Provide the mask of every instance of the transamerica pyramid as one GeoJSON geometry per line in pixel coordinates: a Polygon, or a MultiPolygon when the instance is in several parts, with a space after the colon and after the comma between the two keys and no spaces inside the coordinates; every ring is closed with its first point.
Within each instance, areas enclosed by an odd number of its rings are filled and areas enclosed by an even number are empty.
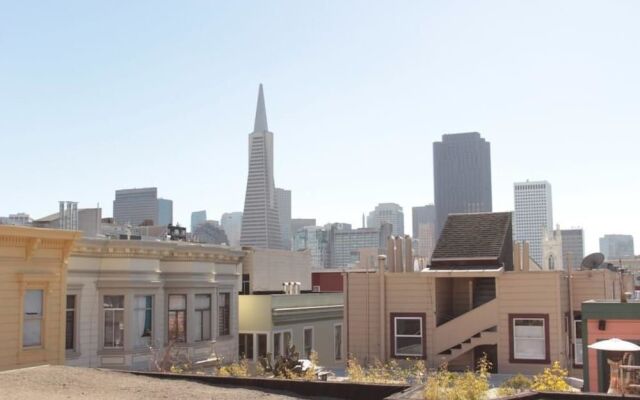
{"type": "Polygon", "coordinates": [[[240,242],[242,246],[252,246],[258,248],[281,249],[283,248],[280,226],[273,171],[273,133],[268,130],[264,97],[262,84],[260,83],[254,127],[254,131],[249,136],[249,165],[240,242]]]}

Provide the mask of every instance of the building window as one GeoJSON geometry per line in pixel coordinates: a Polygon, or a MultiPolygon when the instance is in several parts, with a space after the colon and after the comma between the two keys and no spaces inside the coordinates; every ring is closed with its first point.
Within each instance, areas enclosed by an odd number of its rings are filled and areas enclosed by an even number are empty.
{"type": "Polygon", "coordinates": [[[577,366],[583,366],[583,359],[582,336],[582,320],[574,320],[575,337],[574,344],[574,364],[577,366]]]}
{"type": "Polygon", "coordinates": [[[186,342],[186,295],[169,295],[168,325],[169,326],[168,333],[168,340],[176,342],[186,342]]]}
{"type": "Polygon", "coordinates": [[[510,362],[545,363],[549,363],[549,345],[548,338],[549,334],[548,315],[544,314],[537,314],[519,315],[509,314],[510,343],[510,362]]]}
{"type": "Polygon", "coordinates": [[[303,333],[303,347],[304,353],[307,358],[309,358],[313,349],[313,327],[305,327],[303,333]]]}
{"type": "Polygon", "coordinates": [[[249,360],[253,360],[253,353],[254,355],[253,346],[253,334],[249,334],[241,333],[239,336],[239,355],[240,359],[245,358],[249,360]]]}
{"type": "Polygon", "coordinates": [[[124,347],[124,296],[120,295],[103,296],[104,320],[104,348],[120,348],[124,347]]]}
{"type": "Polygon", "coordinates": [[[336,361],[342,360],[342,325],[338,324],[334,326],[334,357],[336,361]]]}
{"type": "Polygon", "coordinates": [[[153,336],[152,331],[153,305],[153,296],[149,295],[137,296],[134,299],[134,304],[135,326],[136,333],[134,346],[139,347],[148,347],[152,345],[153,336]]]}
{"type": "Polygon", "coordinates": [[[250,275],[248,274],[243,274],[242,277],[242,289],[241,294],[246,295],[250,294],[250,275]]]}
{"type": "Polygon", "coordinates": [[[23,344],[24,347],[32,347],[42,345],[42,331],[43,309],[43,302],[44,290],[26,290],[24,297],[23,344]]]}
{"type": "Polygon", "coordinates": [[[267,355],[267,334],[257,334],[257,345],[258,357],[261,358],[265,358],[267,355]]]}
{"type": "Polygon", "coordinates": [[[424,346],[425,342],[424,335],[424,314],[391,314],[392,322],[393,352],[392,356],[397,357],[424,357],[424,346]]]}
{"type": "Polygon", "coordinates": [[[207,294],[200,294],[196,296],[195,301],[196,337],[196,341],[211,340],[211,295],[207,294]]]}
{"type": "Polygon", "coordinates": [[[283,333],[283,348],[286,355],[288,355],[293,343],[292,342],[292,332],[288,331],[284,332],[283,333]]]}
{"type": "Polygon", "coordinates": [[[76,295],[67,295],[66,298],[65,337],[65,350],[75,350],[75,323],[76,307],[75,309],[76,301],[76,295]]]}
{"type": "Polygon", "coordinates": [[[279,332],[273,334],[273,351],[274,357],[278,355],[282,355],[282,349],[281,340],[282,334],[279,332]]]}
{"type": "Polygon", "coordinates": [[[218,336],[230,335],[230,293],[218,293],[218,336]]]}

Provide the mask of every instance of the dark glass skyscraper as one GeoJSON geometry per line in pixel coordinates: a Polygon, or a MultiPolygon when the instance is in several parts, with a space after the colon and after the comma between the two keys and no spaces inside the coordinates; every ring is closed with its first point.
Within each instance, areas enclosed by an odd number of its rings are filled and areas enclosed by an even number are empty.
{"type": "Polygon", "coordinates": [[[433,147],[434,173],[434,189],[437,223],[437,234],[439,235],[449,214],[458,213],[492,212],[491,164],[490,157],[490,143],[483,139],[477,131],[468,133],[444,134],[441,142],[434,142],[433,147]]]}

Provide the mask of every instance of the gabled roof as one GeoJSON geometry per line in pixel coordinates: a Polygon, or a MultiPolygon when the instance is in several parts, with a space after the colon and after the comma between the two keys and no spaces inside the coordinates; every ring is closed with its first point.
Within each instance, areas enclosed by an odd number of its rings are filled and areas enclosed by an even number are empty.
{"type": "Polygon", "coordinates": [[[487,266],[496,265],[500,259],[512,251],[510,246],[512,239],[511,232],[512,215],[508,212],[494,213],[455,214],[449,215],[432,256],[432,264],[448,263],[452,266],[459,265],[483,265],[487,266]]]}

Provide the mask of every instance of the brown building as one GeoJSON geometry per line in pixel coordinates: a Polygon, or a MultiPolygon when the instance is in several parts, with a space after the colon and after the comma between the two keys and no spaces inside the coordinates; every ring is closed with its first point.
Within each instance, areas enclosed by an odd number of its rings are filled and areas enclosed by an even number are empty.
{"type": "Polygon", "coordinates": [[[406,269],[384,268],[385,272],[346,272],[344,276],[345,298],[345,327],[348,353],[363,361],[415,358],[425,359],[430,367],[437,367],[446,361],[451,369],[473,368],[476,360],[486,352],[497,373],[536,373],[557,359],[565,367],[579,367],[575,349],[574,327],[579,316],[581,302],[589,298],[619,298],[622,289],[621,274],[608,270],[573,271],[571,281],[565,271],[542,271],[533,263],[529,263],[528,246],[514,246],[512,242],[511,213],[479,213],[449,216],[433,254],[431,267],[418,272],[406,269]]]}
{"type": "Polygon", "coordinates": [[[0,226],[0,300],[4,306],[0,309],[0,370],[44,364],[63,364],[65,359],[66,279],[67,269],[67,260],[74,240],[80,236],[80,232],[12,226],[0,226]]]}

